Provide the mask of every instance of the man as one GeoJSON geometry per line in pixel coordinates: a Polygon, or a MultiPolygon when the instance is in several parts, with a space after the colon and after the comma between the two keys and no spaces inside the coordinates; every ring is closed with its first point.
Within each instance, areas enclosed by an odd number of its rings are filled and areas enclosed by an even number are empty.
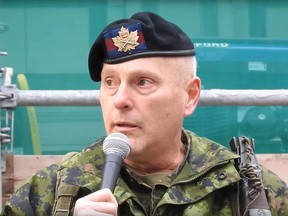
{"type": "MultiPolygon", "coordinates": [[[[200,80],[196,75],[196,62],[193,44],[185,33],[175,25],[152,13],[138,13],[127,19],[119,20],[108,25],[96,40],[91,49],[89,57],[89,68],[91,79],[97,82],[101,80],[100,99],[106,131],[108,135],[115,132],[123,133],[128,137],[131,143],[131,154],[125,159],[114,193],[107,189],[100,189],[104,160],[102,148],[104,137],[82,151],[71,156],[59,164],[55,164],[37,173],[19,188],[6,204],[3,215],[148,215],[240,215],[237,184],[241,178],[233,163],[234,159],[240,157],[215,142],[197,136],[193,133],[182,128],[184,117],[192,114],[198,103],[200,92],[200,80]]],[[[285,183],[272,173],[265,169],[263,173],[267,193],[268,201],[272,215],[288,215],[288,191],[285,183]]]]}

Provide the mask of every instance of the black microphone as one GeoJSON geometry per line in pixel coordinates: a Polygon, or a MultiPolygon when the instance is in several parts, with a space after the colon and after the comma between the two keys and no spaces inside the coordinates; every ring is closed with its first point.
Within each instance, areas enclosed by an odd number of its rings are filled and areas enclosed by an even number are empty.
{"type": "Polygon", "coordinates": [[[128,156],[131,150],[130,142],[127,136],[121,133],[112,133],[106,137],[103,143],[103,151],[105,155],[105,163],[102,180],[101,187],[101,189],[106,188],[110,189],[113,192],[117,182],[122,164],[124,159],[128,156]]]}

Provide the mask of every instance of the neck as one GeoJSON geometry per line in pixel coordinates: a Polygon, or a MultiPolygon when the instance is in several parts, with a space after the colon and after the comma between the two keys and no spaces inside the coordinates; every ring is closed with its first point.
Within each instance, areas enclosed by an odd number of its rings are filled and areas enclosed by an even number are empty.
{"type": "Polygon", "coordinates": [[[181,143],[178,147],[177,145],[177,150],[171,151],[167,153],[159,155],[159,154],[154,157],[150,157],[146,158],[145,159],[140,161],[138,159],[137,161],[132,158],[127,158],[124,163],[127,168],[135,174],[138,175],[145,175],[154,173],[165,172],[171,172],[175,170],[180,166],[183,161],[185,157],[185,148],[183,144],[181,143]]]}

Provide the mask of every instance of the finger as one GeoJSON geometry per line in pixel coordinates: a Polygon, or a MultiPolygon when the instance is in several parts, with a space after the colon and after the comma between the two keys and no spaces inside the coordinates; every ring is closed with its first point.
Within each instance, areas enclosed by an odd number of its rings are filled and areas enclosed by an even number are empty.
{"type": "Polygon", "coordinates": [[[113,216],[115,215],[105,213],[99,212],[92,210],[82,210],[78,212],[77,216],[113,216]]]}
{"type": "Polygon", "coordinates": [[[113,194],[109,189],[105,188],[92,193],[80,199],[82,199],[87,200],[95,202],[111,202],[118,206],[118,204],[116,199],[113,194]]]}
{"type": "Polygon", "coordinates": [[[85,210],[87,209],[99,212],[101,212],[109,214],[115,215],[117,211],[117,207],[114,203],[108,202],[97,202],[85,201],[81,203],[79,203],[80,211],[85,210]]]}
{"type": "MultiPolygon", "coordinates": [[[[98,202],[92,201],[90,200],[92,196],[88,196],[90,197],[84,197],[77,200],[75,204],[74,211],[74,216],[79,216],[83,215],[84,216],[86,212],[90,214],[91,215],[95,215],[97,211],[98,215],[101,213],[104,213],[112,215],[117,215],[117,211],[118,205],[116,201],[116,205],[114,202],[98,202]]],[[[100,193],[95,194],[97,195],[93,194],[94,196],[99,195],[103,195],[100,193]]],[[[97,200],[101,200],[101,196],[100,198],[97,198],[97,200]]]]}

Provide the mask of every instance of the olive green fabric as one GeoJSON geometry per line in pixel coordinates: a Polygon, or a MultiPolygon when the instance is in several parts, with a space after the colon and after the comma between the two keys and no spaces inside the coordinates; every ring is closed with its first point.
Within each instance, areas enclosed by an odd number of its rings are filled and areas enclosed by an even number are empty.
{"type": "MultiPolygon", "coordinates": [[[[150,204],[148,211],[144,203],[146,199],[138,195],[148,190],[139,183],[123,168],[120,177],[115,189],[114,194],[119,204],[118,215],[123,215],[127,216],[132,215],[163,215],[167,216],[188,215],[195,215],[200,216],[209,215],[236,215],[237,211],[237,204],[233,201],[237,201],[237,190],[236,183],[241,179],[232,162],[238,156],[217,143],[197,136],[191,132],[185,130],[184,135],[187,141],[182,142],[187,144],[187,157],[186,161],[176,177],[172,181],[171,185],[166,188],[161,187],[151,191],[152,200],[157,201],[150,204]]],[[[59,194],[55,195],[56,184],[62,184],[69,190],[69,184],[77,194],[72,200],[71,211],[73,211],[73,207],[75,200],[92,192],[99,190],[104,162],[104,156],[102,150],[102,138],[90,146],[60,164],[52,165],[40,171],[25,182],[8,201],[4,207],[2,215],[15,215],[19,216],[24,215],[52,215],[53,206],[56,202],[59,194]],[[79,189],[75,190],[78,185],[79,189]]],[[[268,170],[264,169],[264,183],[267,188],[269,204],[273,215],[288,216],[288,193],[287,186],[278,177],[268,170]]],[[[61,189],[61,194],[67,193],[61,189]]]]}

